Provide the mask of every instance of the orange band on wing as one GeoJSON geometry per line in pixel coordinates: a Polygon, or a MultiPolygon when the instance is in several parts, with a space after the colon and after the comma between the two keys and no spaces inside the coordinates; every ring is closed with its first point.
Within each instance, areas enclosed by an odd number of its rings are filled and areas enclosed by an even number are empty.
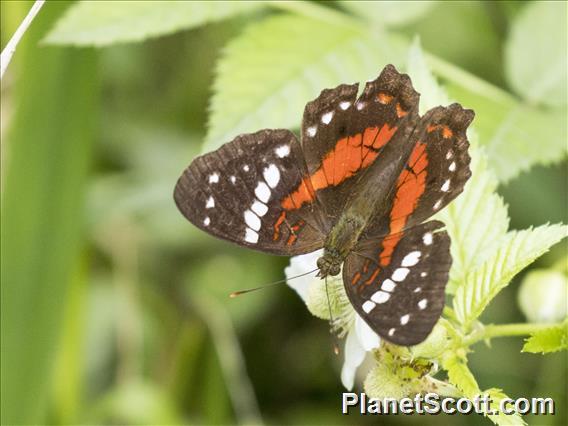
{"type": "Polygon", "coordinates": [[[409,170],[404,169],[397,181],[397,191],[394,200],[393,207],[390,214],[390,225],[389,236],[383,240],[383,249],[381,252],[379,261],[382,266],[388,265],[393,252],[398,243],[403,236],[402,232],[410,215],[414,212],[420,198],[425,190],[428,160],[426,152],[426,144],[418,142],[412,152],[408,162],[409,170]]]}
{"type": "Polygon", "coordinates": [[[380,153],[376,152],[391,139],[397,128],[385,124],[381,128],[375,127],[366,128],[362,133],[340,139],[331,151],[326,154],[321,165],[311,176],[304,178],[296,190],[282,200],[281,205],[286,210],[292,210],[299,209],[302,205],[315,200],[315,191],[340,184],[361,170],[371,165],[380,153]]]}
{"type": "Polygon", "coordinates": [[[453,136],[453,133],[451,129],[446,125],[436,124],[432,124],[427,127],[427,132],[430,133],[436,130],[437,129],[442,129],[442,137],[445,139],[449,138],[453,136]]]}

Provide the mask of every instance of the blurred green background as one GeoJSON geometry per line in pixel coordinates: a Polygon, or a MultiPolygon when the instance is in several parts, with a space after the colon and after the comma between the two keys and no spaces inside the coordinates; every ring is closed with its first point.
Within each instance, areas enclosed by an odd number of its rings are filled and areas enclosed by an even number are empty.
{"type": "MultiPolygon", "coordinates": [[[[203,148],[209,119],[213,125],[223,122],[223,108],[213,108],[212,120],[207,107],[230,78],[217,63],[232,50],[226,46],[255,25],[273,19],[316,14],[309,6],[330,10],[329,19],[302,35],[302,28],[289,27],[290,35],[317,45],[319,31],[335,19],[355,20],[361,14],[379,21],[386,16],[376,3],[340,4],[289,3],[272,8],[257,8],[230,18],[134,43],[111,43],[100,48],[55,46],[39,42],[72,3],[48,1],[19,46],[2,83],[2,424],[105,424],[476,424],[489,422],[478,417],[396,416],[378,418],[340,415],[340,358],[333,355],[327,324],[311,316],[297,295],[284,285],[232,300],[228,293],[282,278],[287,259],[258,254],[217,240],[193,228],[177,210],[171,196],[178,175],[203,148]]],[[[531,2],[440,2],[418,11],[395,5],[397,15],[383,24],[389,32],[407,41],[419,34],[424,51],[501,89],[513,99],[524,98],[507,68],[507,45],[514,27],[531,2]]],[[[503,179],[499,190],[510,207],[512,228],[520,229],[549,222],[568,222],[568,171],[564,147],[555,151],[546,144],[547,131],[566,146],[565,86],[554,105],[528,99],[526,106],[558,118],[542,129],[543,141],[532,136],[501,142],[514,144],[517,153],[530,155],[532,143],[543,153],[534,166],[507,179],[508,162],[490,158],[503,179]]],[[[557,399],[557,415],[528,419],[531,424],[566,424],[566,354],[541,355],[521,354],[521,338],[494,340],[491,348],[478,344],[470,365],[482,388],[501,387],[512,397],[551,396],[557,399]]],[[[497,298],[483,318],[487,324],[525,321],[517,305],[517,290],[522,275],[497,298]]],[[[488,118],[508,120],[468,95],[439,66],[433,70],[446,82],[452,97],[475,110],[481,127],[488,118]]],[[[3,48],[33,3],[5,0],[1,4],[1,44],[3,48]]],[[[561,260],[567,249],[565,241],[530,267],[543,269],[561,260]]],[[[387,53],[370,62],[371,73],[361,78],[373,79],[387,62],[400,63],[400,55],[387,53]]],[[[298,125],[302,110],[269,118],[274,126],[298,125]]],[[[564,38],[551,36],[547,42],[566,51],[566,27],[557,29],[564,38]]],[[[258,51],[251,50],[241,69],[245,76],[258,51]]],[[[328,81],[317,82],[302,103],[327,86],[328,81]]],[[[537,69],[540,57],[526,57],[526,61],[537,69]]],[[[560,2],[560,11],[566,23],[566,4],[560,2]]],[[[499,147],[489,146],[488,153],[501,152],[499,147]]],[[[282,60],[295,59],[293,49],[282,60]]],[[[490,126],[478,129],[482,138],[490,126]]]]}

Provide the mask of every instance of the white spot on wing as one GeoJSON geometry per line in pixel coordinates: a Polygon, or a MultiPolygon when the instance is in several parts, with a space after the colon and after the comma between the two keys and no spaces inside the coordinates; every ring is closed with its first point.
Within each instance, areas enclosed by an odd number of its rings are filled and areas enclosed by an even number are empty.
{"type": "Polygon", "coordinates": [[[368,313],[375,308],[376,304],[371,301],[365,301],[362,306],[362,309],[367,313],[368,313]]]}
{"type": "Polygon", "coordinates": [[[276,155],[280,158],[282,158],[288,156],[290,153],[290,147],[287,145],[282,145],[275,149],[275,151],[276,155]]]}
{"type": "Polygon", "coordinates": [[[442,201],[442,199],[440,199],[434,204],[433,208],[434,210],[438,210],[440,208],[442,201]]]}
{"type": "Polygon", "coordinates": [[[450,179],[447,179],[444,183],[441,188],[441,191],[446,192],[449,190],[450,184],[450,179]]]}
{"type": "Polygon", "coordinates": [[[236,182],[236,177],[234,176],[230,176],[230,180],[232,184],[235,184],[236,182]]]}
{"type": "Polygon", "coordinates": [[[206,217],[203,222],[204,226],[209,226],[210,222],[210,218],[208,217],[206,217]]]}
{"type": "Polygon", "coordinates": [[[418,307],[422,310],[424,310],[427,306],[428,301],[427,299],[423,299],[418,302],[418,307]]]}
{"type": "Polygon", "coordinates": [[[246,228],[245,237],[245,241],[254,244],[256,244],[258,241],[259,236],[258,233],[253,230],[249,228],[246,228]]]}
{"type": "Polygon", "coordinates": [[[425,277],[429,274],[426,272],[421,272],[420,275],[420,277],[425,277]]]}
{"type": "Polygon", "coordinates": [[[393,291],[396,285],[393,281],[389,279],[385,279],[382,284],[380,288],[384,291],[391,292],[393,291]]]}
{"type": "Polygon", "coordinates": [[[388,301],[390,297],[390,294],[383,291],[377,291],[371,296],[371,300],[379,305],[388,301]]]}
{"type": "Polygon", "coordinates": [[[451,171],[452,172],[456,170],[456,163],[454,162],[452,162],[448,168],[450,172],[451,171]]]}
{"type": "Polygon", "coordinates": [[[264,216],[267,212],[268,211],[268,207],[263,203],[259,201],[256,201],[252,204],[251,209],[256,215],[260,217],[264,216]]]}
{"type": "Polygon", "coordinates": [[[417,293],[421,291],[422,290],[421,287],[418,287],[414,289],[414,293],[417,293]]]}
{"type": "Polygon", "coordinates": [[[392,279],[398,282],[400,282],[404,280],[410,271],[408,268],[398,268],[393,272],[392,277],[392,279]]]}
{"type": "Polygon", "coordinates": [[[244,165],[243,168],[244,171],[247,172],[250,170],[250,169],[248,165],[244,165]]]}
{"type": "Polygon", "coordinates": [[[215,201],[213,197],[211,196],[207,199],[206,204],[206,206],[205,206],[207,209],[212,208],[215,206],[215,201]]]}
{"type": "Polygon", "coordinates": [[[366,104],[363,102],[358,102],[356,105],[357,110],[363,110],[361,109],[365,108],[366,104]]]}
{"type": "Polygon", "coordinates": [[[334,113],[333,110],[322,115],[321,119],[322,123],[327,124],[329,124],[331,121],[333,117],[334,113]]]}
{"type": "Polygon", "coordinates": [[[351,105],[351,103],[346,101],[344,101],[339,104],[339,105],[342,110],[347,110],[351,105]]]}
{"type": "Polygon", "coordinates": [[[209,183],[218,183],[219,181],[219,175],[218,173],[214,173],[210,175],[209,176],[209,183]]]}
{"type": "Polygon", "coordinates": [[[259,231],[261,227],[261,222],[258,216],[255,214],[250,210],[246,210],[244,213],[244,217],[246,225],[255,231],[259,231]]]}
{"type": "Polygon", "coordinates": [[[453,157],[453,153],[450,149],[446,155],[446,159],[451,159],[453,157]]]}
{"type": "Polygon", "coordinates": [[[390,330],[389,328],[388,334],[389,336],[393,336],[395,332],[396,329],[395,328],[391,328],[390,330]]]}
{"type": "Polygon", "coordinates": [[[413,266],[417,264],[418,263],[421,256],[421,252],[419,251],[412,251],[405,256],[402,261],[401,266],[406,267],[413,266]]]}
{"type": "Polygon", "coordinates": [[[403,316],[401,316],[400,321],[401,325],[405,325],[409,322],[410,316],[411,315],[407,314],[403,316]]]}
{"type": "Polygon", "coordinates": [[[306,130],[307,135],[311,137],[315,136],[317,131],[317,126],[310,126],[312,127],[308,127],[306,130]]]}
{"type": "Polygon", "coordinates": [[[429,232],[423,235],[423,243],[426,245],[431,245],[433,240],[433,238],[432,233],[429,232]]]}
{"type": "Polygon", "coordinates": [[[271,164],[266,168],[265,168],[263,172],[263,176],[266,181],[271,188],[275,188],[278,184],[280,179],[280,172],[277,167],[273,164],[271,164]]]}
{"type": "Polygon", "coordinates": [[[260,182],[255,189],[255,195],[258,199],[264,203],[268,203],[266,202],[270,199],[271,192],[267,184],[263,182],[260,182]]]}

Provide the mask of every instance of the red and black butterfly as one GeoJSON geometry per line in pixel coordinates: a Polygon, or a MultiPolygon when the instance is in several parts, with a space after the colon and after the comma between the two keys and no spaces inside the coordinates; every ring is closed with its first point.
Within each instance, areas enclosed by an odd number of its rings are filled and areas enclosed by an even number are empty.
{"type": "Polygon", "coordinates": [[[196,158],[180,177],[174,195],[177,206],[188,220],[206,232],[243,246],[278,255],[300,255],[323,248],[323,254],[318,260],[319,276],[338,275],[343,264],[343,285],[354,308],[375,332],[387,340],[400,345],[415,345],[426,338],[439,318],[444,304],[444,292],[452,259],[449,250],[450,240],[440,221],[423,222],[445,206],[461,192],[470,175],[466,130],[474,116],[473,111],[464,109],[458,104],[434,108],[421,117],[418,113],[419,94],[413,89],[410,78],[388,64],[377,79],[367,83],[362,94],[357,98],[358,84],[344,85],[325,90],[305,107],[300,142],[292,132],[283,129],[267,130],[241,135],[215,151],[196,158]]]}

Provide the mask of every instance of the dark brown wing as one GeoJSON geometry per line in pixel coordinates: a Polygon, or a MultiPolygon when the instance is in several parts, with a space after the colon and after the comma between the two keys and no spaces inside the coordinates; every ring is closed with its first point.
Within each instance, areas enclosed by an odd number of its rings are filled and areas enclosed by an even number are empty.
{"type": "Polygon", "coordinates": [[[399,177],[393,193],[387,201],[391,206],[386,215],[382,213],[372,219],[363,238],[375,238],[390,234],[394,234],[421,223],[444,207],[462,192],[465,185],[471,174],[469,167],[470,159],[468,152],[469,144],[465,133],[474,116],[473,111],[464,109],[458,104],[453,104],[448,107],[438,107],[431,110],[421,119],[412,136],[416,143],[405,168],[399,177]]]}
{"type": "Polygon", "coordinates": [[[365,241],[347,258],[343,268],[343,279],[347,294],[354,308],[376,333],[392,343],[408,346],[420,343],[427,337],[440,316],[444,305],[444,292],[451,264],[451,258],[449,250],[450,240],[446,232],[439,229],[444,225],[436,220],[406,230],[400,234],[387,236],[383,239],[365,241]],[[395,241],[389,264],[381,264],[382,252],[395,241]]]}
{"type": "Polygon", "coordinates": [[[213,152],[196,158],[183,173],[175,187],[174,198],[179,209],[188,220],[201,229],[213,235],[253,249],[280,255],[295,255],[313,251],[322,247],[325,236],[321,231],[319,205],[306,177],[307,173],[302,151],[299,142],[289,130],[263,130],[257,133],[242,135],[213,152]]]}
{"type": "Polygon", "coordinates": [[[357,85],[341,85],[333,89],[324,90],[320,96],[306,105],[302,126],[302,144],[312,185],[323,205],[331,226],[338,214],[342,212],[346,201],[353,190],[358,178],[377,158],[386,144],[392,144],[409,137],[418,119],[417,111],[419,95],[414,91],[410,79],[407,75],[398,73],[392,65],[387,65],[377,79],[367,83],[361,96],[357,98],[357,85]]]}

